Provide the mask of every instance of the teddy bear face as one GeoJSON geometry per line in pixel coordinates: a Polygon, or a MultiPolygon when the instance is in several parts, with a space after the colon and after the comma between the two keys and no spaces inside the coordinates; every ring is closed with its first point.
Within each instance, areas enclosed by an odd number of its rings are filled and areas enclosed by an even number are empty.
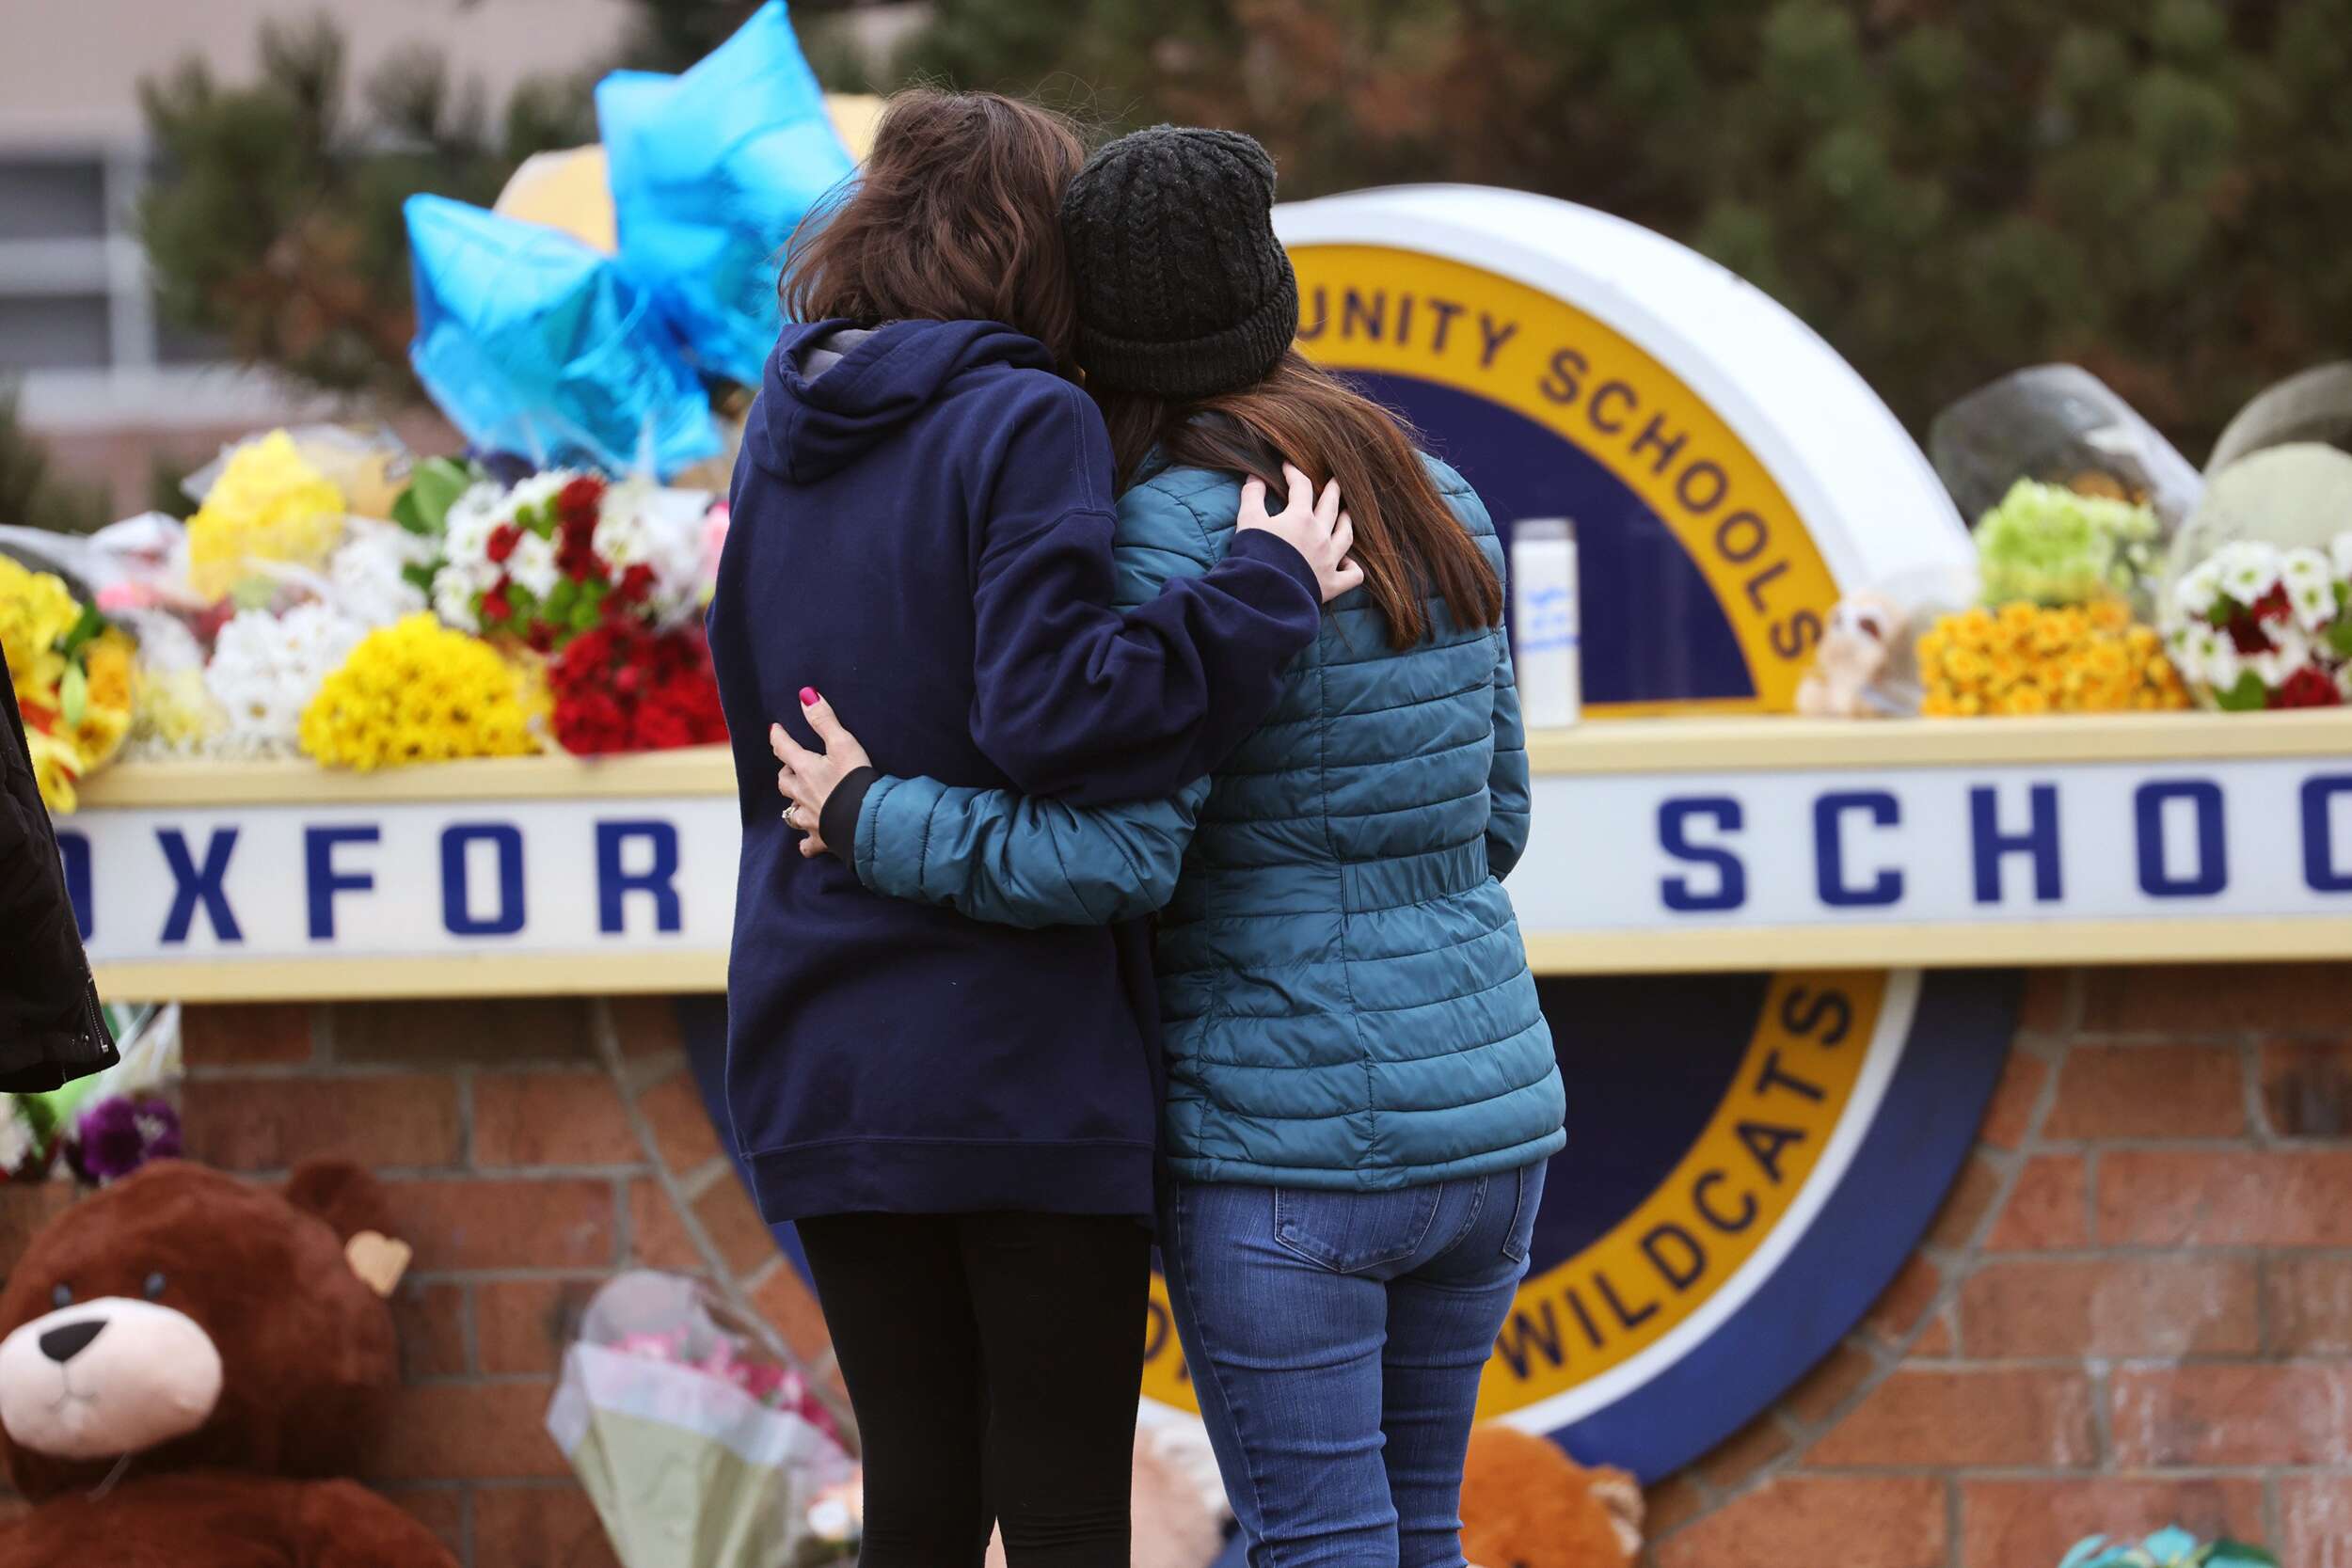
{"type": "Polygon", "coordinates": [[[0,1293],[0,1451],[22,1491],[36,1497],[95,1481],[125,1455],[137,1455],[140,1472],[199,1465],[297,1475],[333,1474],[352,1466],[354,1435],[397,1379],[396,1346],[388,1306],[352,1272],[336,1228],[278,1193],[182,1162],[159,1162],[78,1203],[35,1238],[0,1293]]]}
{"type": "MultiPolygon", "coordinates": [[[[154,1300],[108,1295],[79,1302],[62,1282],[53,1292],[58,1307],[17,1328],[0,1342],[0,1423],[13,1442],[31,1451],[69,1460],[109,1459],[156,1447],[201,1428],[217,1405],[224,1373],[218,1349],[207,1330],[183,1312],[154,1300]]],[[[159,1295],[166,1277],[156,1273],[149,1282],[159,1295]]]]}

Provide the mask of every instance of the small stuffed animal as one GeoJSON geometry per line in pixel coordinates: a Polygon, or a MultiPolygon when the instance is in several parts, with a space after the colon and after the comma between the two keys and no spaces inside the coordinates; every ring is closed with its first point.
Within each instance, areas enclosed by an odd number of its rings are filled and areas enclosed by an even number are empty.
{"type": "Polygon", "coordinates": [[[1860,718],[1879,710],[1867,698],[1868,689],[1889,663],[1893,642],[1906,620],[1900,607],[1885,594],[1865,591],[1841,599],[1832,610],[1813,666],[1802,680],[1796,695],[1796,710],[1808,717],[1860,718]]]}
{"type": "Polygon", "coordinates": [[[1472,1430],[1460,1504],[1465,1559],[1479,1568],[1630,1568],[1642,1545],[1643,1496],[1633,1477],[1616,1468],[1583,1468],[1551,1441],[1500,1424],[1488,1423],[1472,1430]]]}
{"type": "Polygon", "coordinates": [[[0,1528],[0,1568],[456,1568],[439,1539],[396,1506],[349,1480],[397,1382],[396,1337],[387,1297],[405,1259],[405,1246],[389,1237],[382,1190],[363,1169],[336,1161],[300,1166],[281,1193],[182,1161],[158,1161],[72,1206],[36,1236],[8,1275],[0,1310],[0,1458],[33,1510],[0,1528]]]}

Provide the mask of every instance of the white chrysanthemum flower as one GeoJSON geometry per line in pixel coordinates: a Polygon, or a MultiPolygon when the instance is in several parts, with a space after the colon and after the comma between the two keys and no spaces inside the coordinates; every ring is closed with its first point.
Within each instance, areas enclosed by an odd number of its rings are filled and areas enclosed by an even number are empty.
{"type": "Polygon", "coordinates": [[[543,602],[555,589],[560,579],[556,547],[551,539],[528,531],[521,534],[504,565],[505,574],[517,585],[543,602]]]}
{"type": "Polygon", "coordinates": [[[2296,623],[2306,632],[2316,633],[2335,618],[2338,609],[2334,582],[2324,578],[2315,582],[2290,585],[2288,592],[2296,623]]]}
{"type": "Polygon", "coordinates": [[[501,513],[501,518],[511,518],[525,509],[542,507],[575,479],[581,476],[575,471],[557,469],[534,474],[519,482],[505,493],[501,513]]]}
{"type": "Polygon", "coordinates": [[[2221,568],[2217,559],[2208,559],[2184,576],[2175,585],[2172,597],[2178,608],[2190,617],[2201,619],[2210,613],[2222,593],[2221,568]]]}
{"type": "Polygon", "coordinates": [[[327,675],[337,669],[370,628],[325,604],[308,603],[277,616],[263,610],[240,612],[222,628],[205,675],[206,687],[227,717],[220,748],[234,752],[275,754],[297,750],[301,714],[327,675]]]}
{"type": "Polygon", "coordinates": [[[2279,584],[2280,564],[2279,552],[2273,546],[2258,541],[2236,541],[2222,546],[2214,558],[2219,568],[2221,589],[2229,597],[2242,605],[2252,605],[2279,584]]]}
{"type": "Polygon", "coordinates": [[[2240,656],[2226,631],[2205,624],[2192,624],[2185,628],[2184,641],[2176,652],[2176,658],[2187,677],[2201,681],[2217,690],[2225,690],[2235,684],[2242,668],[2240,656]]]}
{"type": "Polygon", "coordinates": [[[329,576],[340,610],[370,626],[387,625],[426,608],[426,595],[404,573],[433,559],[433,543],[396,527],[354,521],[329,564],[329,576]]]}
{"type": "Polygon", "coordinates": [[[2352,581],[2352,530],[2335,535],[2330,547],[2330,559],[2334,576],[2338,580],[2352,581]]]}

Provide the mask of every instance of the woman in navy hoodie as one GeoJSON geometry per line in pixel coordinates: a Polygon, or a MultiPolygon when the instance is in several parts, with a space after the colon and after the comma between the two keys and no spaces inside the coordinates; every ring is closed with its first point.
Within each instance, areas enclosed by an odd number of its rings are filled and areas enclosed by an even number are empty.
{"type": "Polygon", "coordinates": [[[1153,1198],[1158,1045],[1148,938],[1140,925],[1023,930],[870,893],[834,857],[804,858],[776,805],[770,719],[813,744],[802,711],[818,693],[857,714],[864,736],[907,773],[1092,802],[1164,795],[1208,771],[1267,715],[1289,664],[1316,640],[1321,602],[1359,581],[1332,500],[1253,518],[1222,564],[1123,614],[1114,611],[1112,454],[1099,412],[1068,374],[1077,328],[1057,211],[1083,148],[1058,117],[995,95],[913,91],[892,101],[858,182],[787,261],[788,315],[746,431],[708,632],[737,762],[743,837],[729,984],[727,1102],[765,1218],[798,1221],[865,1443],[866,1566],[977,1564],[995,1521],[1016,1568],[1123,1568],[1153,1198]]]}

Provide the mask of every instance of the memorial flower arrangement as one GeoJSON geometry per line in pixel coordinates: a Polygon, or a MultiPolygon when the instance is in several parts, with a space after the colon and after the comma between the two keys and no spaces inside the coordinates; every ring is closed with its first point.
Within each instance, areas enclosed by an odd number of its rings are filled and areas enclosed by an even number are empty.
{"type": "Polygon", "coordinates": [[[2162,608],[2171,654],[2202,699],[2226,712],[2337,705],[2352,699],[2352,530],[2337,534],[2327,552],[2309,547],[2280,548],[2254,539],[2227,543],[2177,579],[2162,608]]]}
{"type": "Polygon", "coordinates": [[[485,642],[442,626],[429,614],[421,612],[368,633],[320,687],[300,716],[302,751],[328,766],[366,770],[422,762],[525,754],[536,749],[525,704],[523,681],[515,669],[485,642]]]}
{"type": "Polygon", "coordinates": [[[0,645],[12,677],[11,697],[24,722],[40,789],[46,804],[56,814],[74,810],[79,782],[112,761],[131,730],[136,689],[135,650],[129,638],[88,604],[82,603],[57,574],[34,570],[11,557],[0,554],[0,645]]]}
{"type": "Polygon", "coordinates": [[[2122,601],[2106,598],[2085,605],[2041,607],[2019,599],[1994,610],[1980,607],[1939,618],[1918,641],[1923,717],[1975,717],[2176,709],[2187,706],[2187,693],[2154,628],[2135,623],[2122,601]]]}

